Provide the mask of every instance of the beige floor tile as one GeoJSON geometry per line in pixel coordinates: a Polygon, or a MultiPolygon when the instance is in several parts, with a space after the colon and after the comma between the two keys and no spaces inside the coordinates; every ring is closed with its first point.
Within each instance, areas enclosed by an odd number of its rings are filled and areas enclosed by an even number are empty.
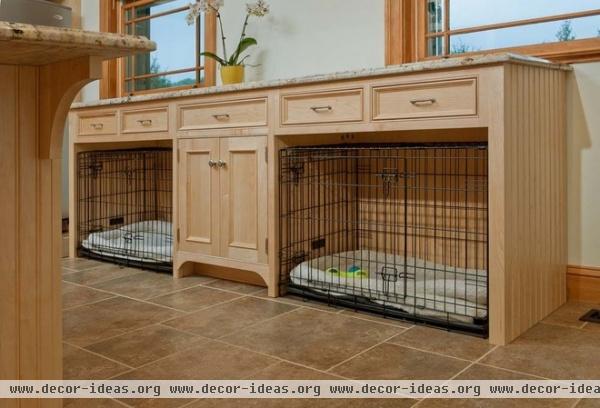
{"type": "Polygon", "coordinates": [[[324,312],[312,309],[303,308],[226,337],[225,341],[307,366],[325,370],[382,341],[385,340],[404,329],[396,327],[324,312]]]}
{"type": "Polygon", "coordinates": [[[215,304],[224,302],[238,298],[243,295],[205,287],[203,286],[197,286],[192,288],[161,296],[149,299],[151,302],[188,312],[192,312],[215,304]]]}
{"type": "Polygon", "coordinates": [[[468,366],[468,362],[452,358],[448,358],[392,344],[386,343],[376,347],[331,370],[335,374],[354,379],[391,380],[408,380],[412,379],[433,380],[449,379],[468,366]]]}
{"type": "Polygon", "coordinates": [[[259,372],[251,378],[253,379],[260,380],[339,380],[339,377],[326,373],[289,363],[281,361],[259,372]]]}
{"type": "Polygon", "coordinates": [[[190,348],[203,340],[197,336],[179,331],[164,326],[157,325],[144,328],[85,347],[89,350],[125,364],[132,367],[138,367],[156,360],[186,349],[190,348]]]}
{"type": "Polygon", "coordinates": [[[494,347],[489,344],[488,340],[457,333],[452,333],[441,329],[437,329],[420,326],[416,326],[398,335],[389,341],[391,343],[419,349],[458,358],[469,360],[476,360],[492,349],[494,347]]]}
{"type": "Polygon", "coordinates": [[[144,300],[187,288],[206,282],[206,278],[202,277],[190,277],[179,279],[173,279],[172,275],[148,271],[142,271],[142,273],[123,277],[95,284],[91,284],[92,287],[132,298],[144,300]]]}
{"type": "Polygon", "coordinates": [[[63,378],[69,380],[96,380],[107,379],[118,374],[126,372],[129,368],[117,363],[93,354],[84,350],[65,344],[63,347],[63,378]]]}
{"type": "Polygon", "coordinates": [[[583,327],[583,330],[590,332],[593,332],[600,333],[600,324],[595,323],[591,323],[587,322],[583,327]]]}
{"type": "Polygon", "coordinates": [[[576,406],[575,408],[600,408],[600,399],[582,399],[576,406]]]}
{"type": "Polygon", "coordinates": [[[391,408],[409,408],[416,402],[408,399],[307,399],[230,399],[226,400],[214,399],[208,399],[196,402],[190,405],[189,408],[291,408],[391,408]]]}
{"type": "Polygon", "coordinates": [[[194,399],[128,399],[121,401],[131,407],[140,408],[179,408],[183,407],[187,408],[187,405],[194,401],[194,399]]]}
{"type": "Polygon", "coordinates": [[[123,408],[126,406],[114,400],[108,399],[63,399],[63,407],[66,408],[123,408]]]}
{"type": "Polygon", "coordinates": [[[164,323],[165,325],[211,338],[219,338],[235,332],[249,326],[274,317],[280,314],[288,312],[296,308],[294,306],[251,297],[246,297],[221,305],[217,305],[164,323]]]}
{"type": "Polygon", "coordinates": [[[116,279],[128,276],[136,275],[145,272],[141,270],[132,268],[125,268],[117,265],[103,264],[103,265],[95,268],[65,275],[64,274],[62,280],[83,285],[91,285],[116,279]]]}
{"type": "Polygon", "coordinates": [[[117,297],[89,305],[83,306],[68,310],[63,313],[63,332],[64,340],[83,347],[126,332],[179,316],[180,312],[154,305],[120,297],[117,297]]]}
{"type": "Polygon", "coordinates": [[[97,267],[107,265],[95,260],[83,258],[61,258],[61,264],[63,268],[67,268],[72,271],[80,271],[97,267]]]}
{"type": "Polygon", "coordinates": [[[267,293],[267,289],[265,289],[257,293],[253,294],[253,296],[270,299],[276,301],[284,303],[316,309],[326,311],[333,313],[341,313],[344,309],[338,306],[328,304],[324,302],[320,302],[303,298],[295,295],[287,295],[276,298],[270,298],[267,293]]]}
{"type": "Polygon", "coordinates": [[[227,380],[232,380],[249,378],[270,365],[274,364],[278,360],[229,345],[209,340],[201,345],[173,355],[123,375],[118,379],[151,380],[208,380],[212,379],[227,380]]]}
{"type": "Polygon", "coordinates": [[[414,326],[411,322],[384,316],[375,313],[371,313],[362,311],[357,311],[349,309],[342,309],[341,314],[346,316],[364,319],[385,324],[389,324],[401,327],[408,328],[414,326]]]}
{"type": "Polygon", "coordinates": [[[591,309],[596,308],[600,308],[600,306],[591,304],[576,302],[568,302],[545,319],[544,318],[543,323],[562,325],[565,326],[581,328],[586,323],[579,320],[581,317],[591,309]]]}
{"type": "Polygon", "coordinates": [[[217,279],[207,284],[207,286],[234,292],[242,294],[250,294],[259,292],[264,289],[260,286],[256,286],[243,283],[230,281],[226,280],[217,279]]]}
{"type": "Polygon", "coordinates": [[[600,378],[600,336],[596,333],[583,330],[553,325],[538,324],[516,340],[512,344],[496,349],[481,361],[486,364],[555,379],[595,379],[600,378]]]}
{"type": "MultiPolygon", "coordinates": [[[[197,408],[240,407],[275,408],[279,407],[294,408],[312,407],[335,408],[396,408],[409,407],[415,402],[410,400],[358,400],[330,399],[262,399],[250,400],[230,399],[225,401],[213,400],[199,401],[191,406],[197,408]]],[[[254,375],[251,379],[260,380],[288,380],[292,381],[297,380],[340,380],[338,377],[310,369],[285,362],[281,362],[272,365],[254,375]]]]}
{"type": "MultiPolygon", "coordinates": [[[[438,408],[448,407],[481,408],[521,408],[568,408],[572,407],[574,401],[565,399],[498,399],[494,400],[488,399],[427,399],[418,405],[419,408],[438,408]]],[[[457,377],[456,380],[537,380],[537,378],[500,369],[475,364],[457,377]]]]}
{"type": "Polygon", "coordinates": [[[108,293],[77,285],[66,282],[62,282],[62,297],[63,309],[71,308],[107,299],[115,296],[115,295],[108,293]]]}

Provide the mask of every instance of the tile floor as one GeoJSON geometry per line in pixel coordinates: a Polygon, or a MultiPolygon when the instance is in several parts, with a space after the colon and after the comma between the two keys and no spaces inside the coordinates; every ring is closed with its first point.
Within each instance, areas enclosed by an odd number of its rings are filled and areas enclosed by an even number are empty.
{"type": "MultiPolygon", "coordinates": [[[[492,347],[485,340],[305,301],[292,297],[268,299],[264,288],[201,277],[193,277],[175,281],[167,275],[110,265],[88,260],[64,260],[63,265],[64,348],[64,378],[69,379],[460,379],[559,379],[563,378],[600,379],[600,326],[578,322],[579,316],[595,305],[569,303],[507,347],[492,347]]],[[[162,408],[277,407],[387,408],[396,407],[600,407],[600,400],[555,400],[406,400],[201,400],[67,400],[65,407],[158,407],[162,408]]]]}

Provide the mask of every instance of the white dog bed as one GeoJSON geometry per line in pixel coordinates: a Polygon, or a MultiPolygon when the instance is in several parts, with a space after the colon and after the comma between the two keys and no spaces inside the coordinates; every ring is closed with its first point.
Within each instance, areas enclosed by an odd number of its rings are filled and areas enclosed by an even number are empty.
{"type": "Polygon", "coordinates": [[[329,255],[303,262],[294,268],[290,274],[291,282],[296,285],[306,287],[335,296],[350,295],[364,297],[376,303],[397,307],[408,313],[422,316],[441,317],[466,322],[472,322],[474,318],[487,318],[487,270],[463,269],[408,257],[405,262],[404,256],[381,253],[365,250],[358,250],[329,255]],[[352,267],[365,271],[364,275],[345,273],[352,267]]]}
{"type": "Polygon", "coordinates": [[[172,256],[173,239],[172,234],[172,223],[164,221],[152,220],[127,225],[114,230],[92,233],[82,242],[82,246],[88,250],[98,255],[114,257],[135,261],[154,263],[172,262],[172,256]]]}

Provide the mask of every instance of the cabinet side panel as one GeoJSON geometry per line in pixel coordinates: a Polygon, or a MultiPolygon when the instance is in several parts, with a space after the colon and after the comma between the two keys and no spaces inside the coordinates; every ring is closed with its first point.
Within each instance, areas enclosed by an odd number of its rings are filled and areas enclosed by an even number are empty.
{"type": "Polygon", "coordinates": [[[506,179],[506,267],[505,271],[507,282],[507,341],[511,341],[541,320],[565,302],[566,298],[565,280],[566,268],[566,207],[566,168],[564,83],[566,72],[532,66],[508,65],[510,79],[506,85],[505,149],[506,179]]]}

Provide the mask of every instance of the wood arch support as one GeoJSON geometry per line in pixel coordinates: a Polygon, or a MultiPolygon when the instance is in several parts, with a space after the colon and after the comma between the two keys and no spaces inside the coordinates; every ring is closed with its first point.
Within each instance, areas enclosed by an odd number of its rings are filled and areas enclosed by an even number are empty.
{"type": "Polygon", "coordinates": [[[72,102],[82,87],[88,83],[101,78],[102,72],[102,59],[98,57],[83,57],[75,59],[63,61],[42,66],[39,72],[40,95],[39,108],[40,115],[39,119],[40,159],[53,159],[60,158],[63,139],[65,122],[72,102]]]}

